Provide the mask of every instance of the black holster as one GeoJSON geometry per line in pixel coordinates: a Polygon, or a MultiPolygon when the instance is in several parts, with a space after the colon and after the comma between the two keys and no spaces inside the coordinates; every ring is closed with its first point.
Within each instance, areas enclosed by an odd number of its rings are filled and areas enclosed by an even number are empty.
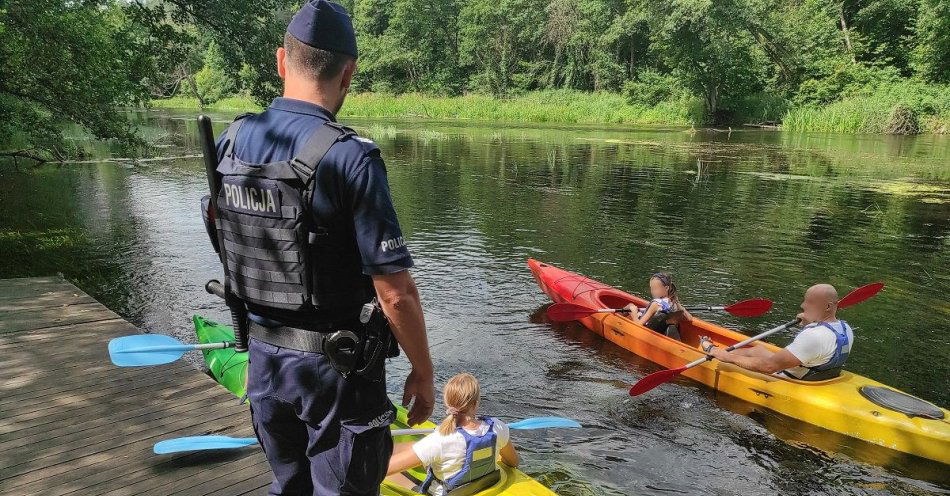
{"type": "Polygon", "coordinates": [[[360,324],[364,327],[359,347],[358,365],[353,372],[373,380],[381,379],[383,366],[385,359],[399,356],[398,344],[391,331],[389,323],[375,299],[373,301],[364,305],[359,318],[360,324]]]}

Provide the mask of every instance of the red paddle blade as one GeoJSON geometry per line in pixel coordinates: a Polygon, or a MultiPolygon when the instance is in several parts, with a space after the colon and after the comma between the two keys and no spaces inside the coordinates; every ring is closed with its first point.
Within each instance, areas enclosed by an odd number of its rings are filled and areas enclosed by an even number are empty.
{"type": "Polygon", "coordinates": [[[549,319],[555,322],[568,322],[577,320],[597,312],[596,310],[585,306],[571,303],[556,303],[547,308],[546,312],[549,319]]]}
{"type": "Polygon", "coordinates": [[[660,385],[673,379],[687,369],[687,367],[682,367],[675,369],[669,369],[656,372],[649,375],[641,379],[629,389],[629,396],[637,396],[647,392],[660,385]]]}
{"type": "Polygon", "coordinates": [[[728,306],[724,308],[725,311],[733,315],[740,317],[757,317],[769,312],[773,305],[773,301],[766,299],[749,299],[728,306]]]}
{"type": "Polygon", "coordinates": [[[852,291],[844,297],[839,300],[838,304],[838,308],[844,308],[864,301],[874,296],[884,288],[884,284],[880,282],[874,282],[858,288],[852,291]]]}

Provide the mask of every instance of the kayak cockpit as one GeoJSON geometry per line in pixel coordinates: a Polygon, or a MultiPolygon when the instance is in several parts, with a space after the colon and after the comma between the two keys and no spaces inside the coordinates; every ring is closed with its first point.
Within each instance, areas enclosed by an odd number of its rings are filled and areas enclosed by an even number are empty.
{"type": "Polygon", "coordinates": [[[603,308],[612,308],[616,309],[623,308],[632,303],[641,308],[647,306],[647,301],[618,290],[610,289],[603,289],[598,291],[593,295],[596,302],[603,308]]]}
{"type": "MultiPolygon", "coordinates": [[[[680,339],[677,340],[648,328],[646,329],[657,334],[693,347],[698,347],[701,336],[709,336],[717,346],[725,347],[736,343],[748,337],[741,334],[698,319],[691,321],[681,321],[677,323],[680,339]]],[[[640,308],[644,308],[650,303],[646,300],[618,290],[611,288],[597,290],[592,296],[595,304],[603,308],[622,308],[632,303],[640,308]]],[[[621,314],[616,314],[620,317],[633,321],[633,316],[621,314]]]]}

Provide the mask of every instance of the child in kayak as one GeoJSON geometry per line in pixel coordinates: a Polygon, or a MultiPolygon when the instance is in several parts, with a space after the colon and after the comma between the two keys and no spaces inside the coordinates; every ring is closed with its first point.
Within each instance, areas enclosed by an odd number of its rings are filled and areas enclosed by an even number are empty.
{"type": "MultiPolygon", "coordinates": [[[[403,443],[396,446],[389,465],[388,475],[392,476],[419,465],[427,467],[428,477],[416,490],[421,493],[441,496],[458,487],[483,478],[492,480],[498,469],[497,462],[499,453],[503,462],[512,467],[518,467],[519,457],[509,438],[509,429],[506,424],[494,418],[477,416],[480,399],[480,388],[478,380],[472,374],[462,373],[451,378],[445,386],[443,397],[448,414],[436,431],[414,443],[403,443]]],[[[392,481],[405,485],[412,482],[406,476],[399,479],[393,476],[392,481]]]]}
{"type": "Polygon", "coordinates": [[[671,273],[654,273],[649,281],[651,295],[653,299],[646,308],[639,308],[632,304],[626,305],[625,310],[630,313],[631,317],[639,323],[655,331],[680,340],[677,324],[683,320],[690,320],[691,316],[679,302],[676,285],[673,283],[671,273]]]}

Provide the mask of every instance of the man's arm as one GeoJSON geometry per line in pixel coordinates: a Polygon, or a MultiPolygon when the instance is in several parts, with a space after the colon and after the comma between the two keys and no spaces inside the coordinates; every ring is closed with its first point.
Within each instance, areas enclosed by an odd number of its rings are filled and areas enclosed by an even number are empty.
{"type": "Polygon", "coordinates": [[[404,406],[413,403],[409,413],[409,425],[418,424],[428,419],[432,413],[434,405],[434,373],[430,355],[424,318],[418,291],[414,281],[407,269],[393,274],[373,275],[372,279],[383,310],[389,321],[394,335],[412,365],[412,369],[406,381],[403,399],[404,406]]]}
{"type": "MultiPolygon", "coordinates": [[[[434,387],[433,367],[429,353],[424,319],[418,291],[408,269],[413,265],[411,256],[405,244],[390,193],[384,164],[375,148],[362,159],[360,166],[352,168],[344,189],[346,201],[352,213],[354,230],[363,265],[363,273],[372,277],[376,292],[394,335],[413,367],[404,385],[403,405],[411,405],[408,422],[413,426],[427,420],[433,411],[435,394],[434,387]]],[[[361,142],[350,140],[348,146],[363,146],[361,142]]]]}
{"type": "Polygon", "coordinates": [[[712,348],[709,354],[718,359],[724,362],[734,364],[745,369],[766,374],[770,374],[790,368],[800,366],[801,362],[797,357],[787,350],[783,349],[777,352],[772,352],[763,348],[764,353],[748,354],[742,354],[731,352],[716,348],[712,348]]]}

